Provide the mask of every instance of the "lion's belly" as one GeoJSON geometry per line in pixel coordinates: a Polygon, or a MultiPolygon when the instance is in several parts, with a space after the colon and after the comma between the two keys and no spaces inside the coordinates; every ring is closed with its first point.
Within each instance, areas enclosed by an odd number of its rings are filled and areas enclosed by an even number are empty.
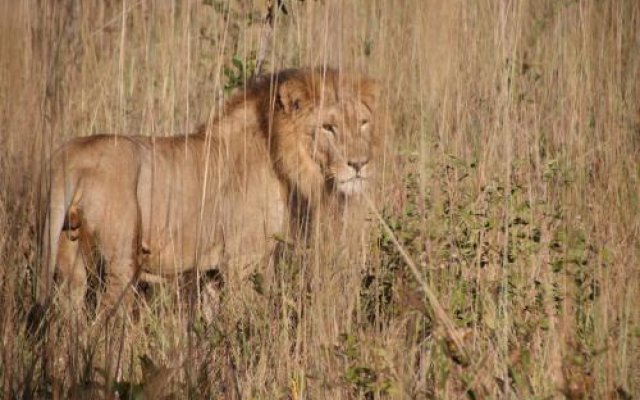
{"type": "Polygon", "coordinates": [[[217,268],[220,264],[223,258],[223,246],[221,242],[210,244],[212,245],[202,246],[198,249],[191,245],[183,246],[179,246],[179,241],[171,242],[171,239],[165,238],[157,238],[157,241],[142,244],[143,251],[140,257],[140,263],[143,271],[148,273],[167,276],[178,274],[195,269],[206,270],[217,268]],[[167,241],[171,243],[162,247],[160,244],[167,241]]]}
{"type": "Polygon", "coordinates": [[[172,191],[155,191],[146,204],[141,204],[142,223],[140,264],[144,272],[160,275],[174,275],[194,269],[207,270],[226,265],[235,269],[242,268],[260,261],[270,255],[276,243],[275,237],[283,233],[286,223],[286,204],[277,179],[270,169],[255,171],[251,179],[242,189],[209,190],[203,202],[201,196],[194,196],[190,193],[203,193],[198,187],[172,186],[172,191]]]}

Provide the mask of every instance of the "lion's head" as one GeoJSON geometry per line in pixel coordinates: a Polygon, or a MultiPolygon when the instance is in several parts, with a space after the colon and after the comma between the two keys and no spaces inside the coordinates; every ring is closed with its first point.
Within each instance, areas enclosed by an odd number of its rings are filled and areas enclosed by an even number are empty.
{"type": "Polygon", "coordinates": [[[333,69],[316,68],[284,71],[272,76],[271,87],[275,88],[272,100],[268,105],[271,109],[269,131],[275,133],[270,137],[272,154],[276,168],[297,191],[310,200],[316,195],[330,194],[343,198],[361,194],[371,182],[371,166],[378,144],[378,139],[374,125],[374,108],[376,96],[376,86],[371,80],[341,73],[333,69]]]}

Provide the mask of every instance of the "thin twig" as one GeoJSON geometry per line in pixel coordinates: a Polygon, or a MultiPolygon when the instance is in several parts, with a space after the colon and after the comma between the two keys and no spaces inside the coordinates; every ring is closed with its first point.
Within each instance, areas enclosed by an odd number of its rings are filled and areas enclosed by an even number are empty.
{"type": "Polygon", "coordinates": [[[263,22],[263,26],[261,31],[260,40],[260,45],[256,60],[256,67],[253,75],[260,75],[262,67],[266,54],[267,47],[271,37],[273,29],[274,13],[274,8],[271,0],[267,1],[267,10],[263,22]]]}
{"type": "Polygon", "coordinates": [[[419,270],[416,265],[402,245],[401,245],[393,231],[385,221],[369,196],[365,195],[364,197],[369,207],[378,220],[408,266],[414,277],[421,287],[426,296],[437,322],[441,323],[445,328],[446,333],[449,338],[455,345],[459,353],[467,358],[467,353],[464,348],[463,343],[455,332],[455,326],[439,302],[434,291],[430,286],[423,278],[419,270]]]}

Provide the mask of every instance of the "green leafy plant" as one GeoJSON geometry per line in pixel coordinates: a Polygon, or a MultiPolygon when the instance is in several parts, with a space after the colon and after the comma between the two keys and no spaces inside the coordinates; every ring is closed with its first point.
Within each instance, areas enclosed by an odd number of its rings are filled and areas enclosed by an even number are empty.
{"type": "Polygon", "coordinates": [[[246,59],[242,59],[236,55],[231,59],[231,66],[223,66],[223,73],[225,78],[224,87],[225,94],[228,95],[234,89],[243,86],[248,82],[249,78],[253,76],[256,68],[254,58],[246,59]]]}

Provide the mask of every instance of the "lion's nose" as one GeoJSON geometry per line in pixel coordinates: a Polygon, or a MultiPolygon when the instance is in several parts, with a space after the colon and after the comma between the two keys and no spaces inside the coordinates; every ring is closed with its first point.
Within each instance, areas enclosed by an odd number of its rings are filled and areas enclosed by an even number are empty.
{"type": "Polygon", "coordinates": [[[362,159],[358,159],[352,160],[347,161],[347,164],[354,169],[357,173],[368,163],[368,159],[360,158],[362,159]]]}

